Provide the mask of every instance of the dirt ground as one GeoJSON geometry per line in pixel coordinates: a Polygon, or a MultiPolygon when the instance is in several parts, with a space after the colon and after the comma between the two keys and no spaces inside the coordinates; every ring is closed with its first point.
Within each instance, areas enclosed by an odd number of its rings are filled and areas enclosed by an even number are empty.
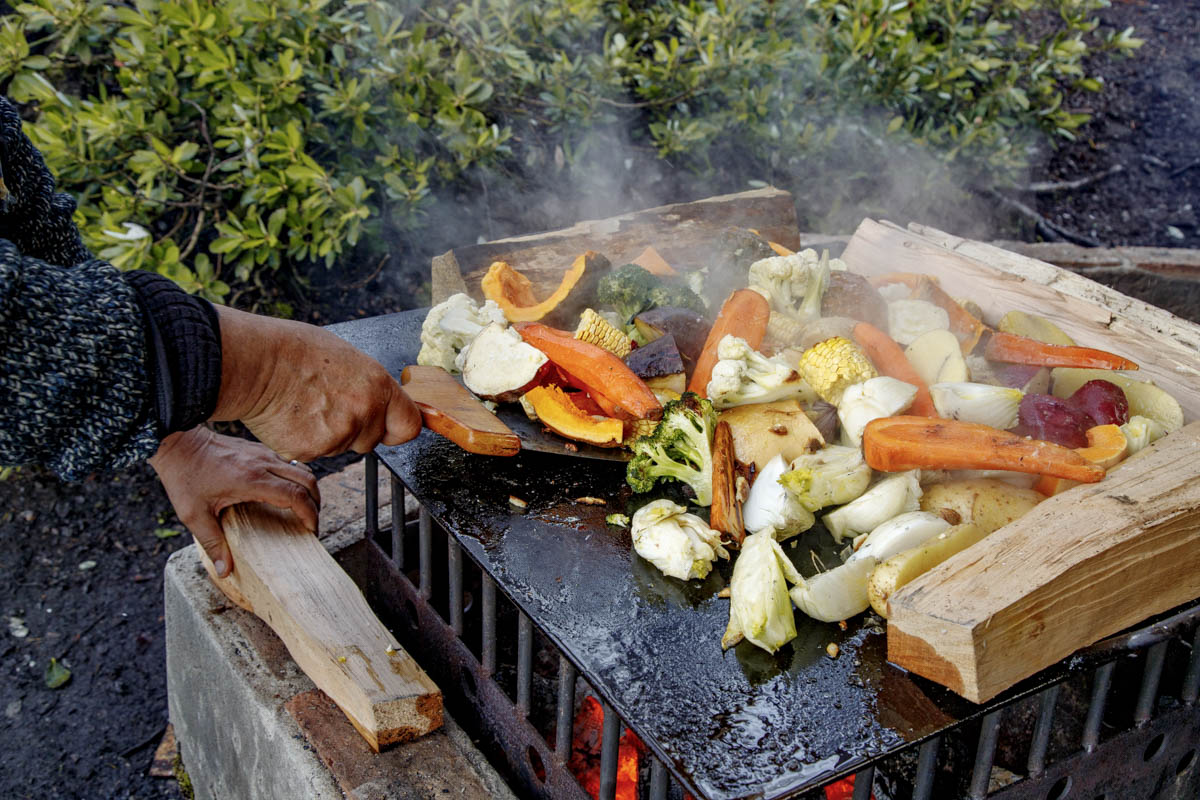
{"type": "MultiPolygon", "coordinates": [[[[34,470],[23,470],[0,481],[0,705],[0,798],[177,798],[181,794],[174,780],[147,777],[146,771],[166,721],[161,569],[172,551],[189,543],[167,500],[149,467],[67,485],[34,470]],[[68,667],[72,678],[58,689],[46,688],[45,677],[52,657],[68,667]]],[[[1196,78],[1200,73],[1200,9],[1193,0],[1116,0],[1101,16],[1115,27],[1135,26],[1146,44],[1134,59],[1107,64],[1103,92],[1069,99],[1073,107],[1089,107],[1096,116],[1076,142],[1045,151],[1035,164],[1032,181],[1068,181],[1118,170],[1083,188],[1014,195],[1064,233],[1108,244],[1200,247],[1200,114],[1196,78]]],[[[330,322],[408,307],[412,294],[379,291],[376,283],[360,291],[328,291],[302,310],[304,318],[330,322]]],[[[1200,322],[1200,292],[1195,285],[1122,278],[1117,287],[1172,308],[1175,312],[1200,322]]],[[[1035,238],[1040,230],[1031,217],[1015,214],[994,237],[1035,238]]]]}

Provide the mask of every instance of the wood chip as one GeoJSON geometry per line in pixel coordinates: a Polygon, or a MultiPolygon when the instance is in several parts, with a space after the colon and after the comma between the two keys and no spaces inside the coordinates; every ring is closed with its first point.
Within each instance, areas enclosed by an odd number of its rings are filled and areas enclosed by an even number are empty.
{"type": "Polygon", "coordinates": [[[583,496],[575,498],[574,503],[593,505],[606,505],[606,500],[602,498],[591,496],[583,496]]]}

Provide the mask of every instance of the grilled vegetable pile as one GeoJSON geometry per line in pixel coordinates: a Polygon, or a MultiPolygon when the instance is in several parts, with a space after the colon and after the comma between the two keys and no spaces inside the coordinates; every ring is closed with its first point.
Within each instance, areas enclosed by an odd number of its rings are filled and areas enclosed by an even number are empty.
{"type": "Polygon", "coordinates": [[[423,328],[420,362],[462,372],[465,386],[486,400],[521,403],[526,413],[566,439],[631,450],[626,482],[636,495],[670,492],[671,498],[652,499],[631,515],[611,514],[610,524],[630,525],[635,551],[675,580],[703,579],[717,559],[734,558],[725,648],[745,640],[772,653],[796,636],[794,610],[833,623],[869,609],[887,617],[888,599],[898,588],[1025,513],[1046,496],[1104,477],[1106,470],[1184,423],[1180,406],[1168,393],[1136,377],[1137,364],[1115,354],[1080,346],[1049,320],[1012,311],[990,329],[970,299],[953,299],[927,276],[903,273],[866,280],[826,253],[792,252],[740,230],[724,238],[750,259],[713,255],[746,271],[744,282],[719,303],[705,294],[706,265],[670,265],[652,250],[616,269],[595,252],[579,256],[549,298],[538,299],[529,280],[503,262],[492,265],[482,305],[460,294],[432,309],[423,328]],[[822,536],[817,519],[843,549],[842,562],[804,579],[779,544],[797,535],[822,536]]]}

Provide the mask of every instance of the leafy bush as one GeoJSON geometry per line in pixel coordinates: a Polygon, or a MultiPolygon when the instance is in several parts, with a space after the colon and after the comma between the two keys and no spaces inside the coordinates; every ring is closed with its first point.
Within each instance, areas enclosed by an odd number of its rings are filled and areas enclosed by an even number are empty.
{"type": "Polygon", "coordinates": [[[805,3],[651,0],[477,0],[469,3],[394,3],[317,0],[143,0],[117,5],[91,0],[36,0],[0,21],[0,71],[12,99],[37,105],[37,120],[26,127],[65,189],[80,197],[78,217],[88,246],[122,268],[151,268],[216,301],[234,284],[269,286],[277,269],[374,257],[405,235],[423,234],[423,216],[436,196],[460,197],[480,170],[497,172],[518,185],[555,180],[551,164],[579,165],[619,140],[694,172],[729,172],[736,158],[748,174],[793,187],[822,159],[859,148],[930,150],[943,163],[957,161],[1000,173],[1021,166],[1032,129],[1068,137],[1086,117],[1063,107],[1063,89],[1099,87],[1083,70],[1083,58],[1099,47],[1129,50],[1139,44],[1128,31],[1099,36],[1092,15],[1105,0],[809,0],[805,3]],[[1030,19],[1047,34],[1031,36],[1030,19]]]}

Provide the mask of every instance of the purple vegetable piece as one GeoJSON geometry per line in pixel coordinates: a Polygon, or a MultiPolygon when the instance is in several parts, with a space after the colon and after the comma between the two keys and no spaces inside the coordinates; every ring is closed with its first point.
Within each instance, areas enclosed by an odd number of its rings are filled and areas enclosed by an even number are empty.
{"type": "Polygon", "coordinates": [[[1124,391],[1118,386],[1108,381],[1099,379],[1086,382],[1068,399],[1070,403],[1090,417],[1096,425],[1115,424],[1119,426],[1129,421],[1129,406],[1124,391]]]}
{"type": "Polygon", "coordinates": [[[819,400],[814,402],[810,408],[810,418],[827,443],[835,441],[837,437],[840,422],[835,405],[819,400]]]}
{"type": "Polygon", "coordinates": [[[1022,400],[1019,407],[1017,433],[1072,448],[1088,447],[1086,430],[1093,426],[1093,421],[1087,414],[1066,400],[1043,394],[1028,394],[1022,400]]]}
{"type": "Polygon", "coordinates": [[[1023,389],[1028,383],[1042,368],[1035,365],[1005,364],[993,364],[993,373],[996,379],[1005,387],[1023,389]]]}

